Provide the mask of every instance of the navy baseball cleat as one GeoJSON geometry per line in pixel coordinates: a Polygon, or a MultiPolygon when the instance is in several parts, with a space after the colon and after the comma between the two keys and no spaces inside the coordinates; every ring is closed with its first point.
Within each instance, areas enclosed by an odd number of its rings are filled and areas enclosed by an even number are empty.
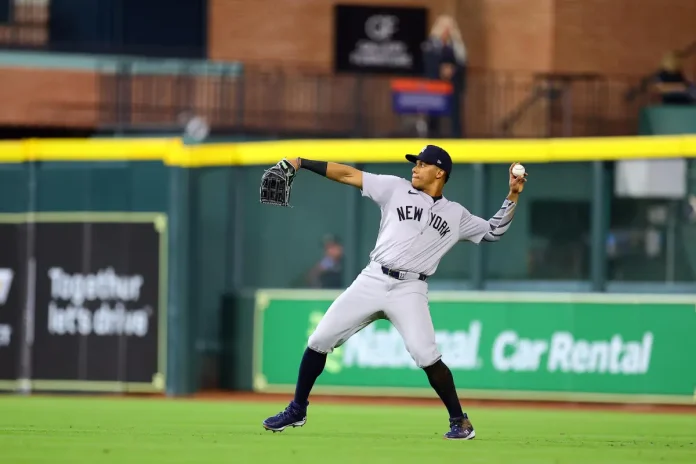
{"type": "Polygon", "coordinates": [[[475,431],[469,419],[465,416],[466,417],[454,419],[450,419],[450,431],[445,434],[444,437],[445,439],[456,440],[469,440],[475,438],[475,431]]]}
{"type": "Polygon", "coordinates": [[[300,427],[306,424],[306,407],[302,407],[293,401],[292,400],[285,410],[274,416],[267,418],[262,424],[265,429],[275,432],[281,432],[288,427],[300,427]]]}

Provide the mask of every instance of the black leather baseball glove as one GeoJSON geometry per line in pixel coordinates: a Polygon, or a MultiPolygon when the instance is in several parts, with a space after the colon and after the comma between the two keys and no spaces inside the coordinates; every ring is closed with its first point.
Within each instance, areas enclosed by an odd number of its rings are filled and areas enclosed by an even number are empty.
{"type": "Polygon", "coordinates": [[[296,174],[296,168],[285,158],[272,167],[264,171],[261,179],[260,194],[260,202],[263,204],[288,207],[289,205],[292,184],[296,174]]]}

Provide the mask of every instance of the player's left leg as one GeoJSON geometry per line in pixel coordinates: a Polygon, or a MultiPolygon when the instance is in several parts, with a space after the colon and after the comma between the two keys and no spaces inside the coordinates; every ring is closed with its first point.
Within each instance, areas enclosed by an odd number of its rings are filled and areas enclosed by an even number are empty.
{"type": "Polygon", "coordinates": [[[475,432],[467,414],[463,412],[458,396],[451,371],[443,362],[436,343],[434,327],[430,315],[426,291],[426,283],[419,281],[402,281],[396,284],[387,304],[386,315],[401,335],[409,353],[419,367],[424,370],[431,386],[438,395],[448,410],[450,422],[450,431],[443,436],[448,439],[462,439],[466,440],[475,438],[475,432]]]}
{"type": "Polygon", "coordinates": [[[264,428],[278,433],[288,427],[298,427],[305,425],[310,393],[315,383],[324,370],[328,354],[344,343],[356,333],[380,317],[387,288],[387,277],[380,271],[378,275],[372,267],[366,267],[355,280],[330,306],[313,332],[310,336],[300,364],[294,398],[285,410],[266,419],[263,423],[264,428]]]}

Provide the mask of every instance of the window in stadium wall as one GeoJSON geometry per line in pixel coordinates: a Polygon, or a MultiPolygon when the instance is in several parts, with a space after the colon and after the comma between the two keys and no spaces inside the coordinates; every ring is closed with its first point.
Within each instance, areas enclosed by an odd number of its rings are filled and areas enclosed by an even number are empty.
{"type": "Polygon", "coordinates": [[[696,282],[696,220],[689,212],[687,201],[648,199],[612,198],[610,228],[606,243],[608,256],[607,269],[607,280],[621,282],[639,281],[646,282],[696,282]]]}
{"type": "MultiPolygon", "coordinates": [[[[500,242],[486,245],[486,278],[492,280],[584,281],[590,278],[592,171],[591,163],[525,164],[530,176],[530,181],[524,192],[512,226],[500,242]]],[[[490,165],[487,174],[487,216],[491,217],[500,206],[508,190],[507,165],[490,165]]]]}

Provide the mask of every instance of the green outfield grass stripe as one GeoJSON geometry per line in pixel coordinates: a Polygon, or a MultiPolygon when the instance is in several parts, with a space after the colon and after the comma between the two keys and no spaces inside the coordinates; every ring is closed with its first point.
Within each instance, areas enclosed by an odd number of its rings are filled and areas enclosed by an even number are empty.
{"type": "Polygon", "coordinates": [[[0,396],[0,446],[3,462],[14,464],[132,464],[136,463],[159,464],[281,462],[285,464],[422,464],[463,461],[470,464],[692,464],[696,461],[696,414],[627,414],[618,412],[549,410],[473,407],[467,410],[476,428],[476,440],[463,442],[444,441],[442,436],[448,429],[447,411],[440,405],[431,407],[325,404],[310,407],[306,426],[276,434],[262,430],[261,421],[283,408],[283,403],[255,402],[163,401],[158,399],[6,396],[0,396]]]}

